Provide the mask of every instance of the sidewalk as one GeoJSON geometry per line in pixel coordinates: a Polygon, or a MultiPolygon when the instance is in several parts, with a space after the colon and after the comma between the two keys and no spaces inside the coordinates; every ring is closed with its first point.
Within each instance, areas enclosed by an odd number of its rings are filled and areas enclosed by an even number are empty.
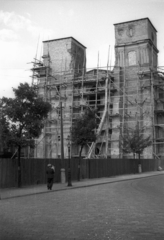
{"type": "Polygon", "coordinates": [[[67,184],[68,183],[55,183],[52,190],[47,190],[46,184],[42,185],[38,185],[25,187],[20,188],[2,189],[0,189],[0,200],[11,198],[13,198],[27,196],[35,194],[52,193],[52,192],[57,191],[69,190],[77,188],[88,187],[96,185],[105,184],[122,181],[131,180],[148,177],[157,176],[163,174],[164,174],[164,171],[154,171],[156,172],[151,172],[136,174],[124,175],[106,178],[88,179],[83,180],[74,182],[72,182],[72,187],[68,187],[67,184]]]}

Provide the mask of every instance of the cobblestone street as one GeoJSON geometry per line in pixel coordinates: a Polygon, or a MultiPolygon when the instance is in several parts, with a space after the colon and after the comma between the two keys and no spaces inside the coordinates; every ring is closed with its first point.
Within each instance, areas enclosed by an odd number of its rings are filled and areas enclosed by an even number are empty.
{"type": "Polygon", "coordinates": [[[18,198],[6,199],[0,201],[0,240],[11,240],[18,239],[22,240],[26,239],[35,240],[37,239],[42,240],[63,240],[104,240],[108,239],[115,240],[127,240],[131,239],[140,240],[164,240],[164,229],[163,225],[164,221],[164,175],[147,178],[108,184],[76,189],[70,189],[66,191],[53,192],[48,194],[43,194],[27,196],[18,198]]]}

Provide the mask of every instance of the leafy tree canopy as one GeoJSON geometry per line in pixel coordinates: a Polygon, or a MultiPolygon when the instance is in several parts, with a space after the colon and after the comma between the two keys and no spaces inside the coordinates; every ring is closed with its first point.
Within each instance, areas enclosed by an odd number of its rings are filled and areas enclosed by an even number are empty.
{"type": "Polygon", "coordinates": [[[151,136],[147,136],[147,137],[143,134],[145,129],[143,126],[142,129],[139,125],[139,122],[137,122],[136,126],[134,129],[126,127],[124,129],[124,134],[121,134],[120,137],[120,145],[123,151],[123,152],[127,153],[131,153],[135,154],[136,153],[140,155],[146,147],[147,147],[153,144],[152,143],[151,136]]]}
{"type": "Polygon", "coordinates": [[[72,131],[72,141],[77,145],[81,146],[80,154],[79,154],[81,157],[82,148],[86,145],[91,142],[94,142],[96,139],[96,131],[95,131],[98,125],[99,121],[98,116],[97,118],[96,112],[95,110],[87,109],[84,113],[73,122],[72,131]]]}
{"type": "Polygon", "coordinates": [[[29,83],[21,83],[16,90],[14,87],[13,90],[16,98],[9,98],[3,97],[1,104],[2,112],[1,123],[3,127],[2,135],[6,144],[10,144],[22,147],[29,145],[33,145],[32,139],[39,137],[44,126],[44,121],[47,117],[49,112],[51,109],[51,105],[47,102],[43,101],[43,99],[37,96],[37,94],[33,86],[29,86],[29,83]]]}

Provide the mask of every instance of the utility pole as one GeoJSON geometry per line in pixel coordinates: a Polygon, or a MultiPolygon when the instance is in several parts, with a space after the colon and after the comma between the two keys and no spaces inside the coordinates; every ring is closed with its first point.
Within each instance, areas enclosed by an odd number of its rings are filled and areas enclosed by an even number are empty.
{"type": "Polygon", "coordinates": [[[60,111],[61,119],[60,123],[61,131],[61,183],[65,183],[66,181],[65,174],[64,159],[64,151],[63,136],[63,122],[62,107],[62,102],[60,99],[60,111]]]}
{"type": "Polygon", "coordinates": [[[70,161],[71,163],[71,158],[70,149],[71,145],[70,136],[68,135],[67,141],[68,141],[67,145],[68,149],[68,186],[67,184],[68,187],[72,186],[71,177],[71,165],[70,161]]]}

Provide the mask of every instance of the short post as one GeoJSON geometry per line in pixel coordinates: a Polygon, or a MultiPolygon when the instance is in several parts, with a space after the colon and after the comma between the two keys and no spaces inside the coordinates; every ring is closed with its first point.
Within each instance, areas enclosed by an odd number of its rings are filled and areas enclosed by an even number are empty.
{"type": "Polygon", "coordinates": [[[138,172],[141,173],[142,173],[142,166],[140,157],[139,155],[138,164],[138,172]]]}
{"type": "Polygon", "coordinates": [[[71,166],[70,159],[71,161],[70,150],[71,145],[70,141],[70,137],[69,134],[67,139],[68,143],[67,145],[68,149],[68,185],[66,186],[70,187],[68,186],[72,186],[71,177],[71,166]]]}

